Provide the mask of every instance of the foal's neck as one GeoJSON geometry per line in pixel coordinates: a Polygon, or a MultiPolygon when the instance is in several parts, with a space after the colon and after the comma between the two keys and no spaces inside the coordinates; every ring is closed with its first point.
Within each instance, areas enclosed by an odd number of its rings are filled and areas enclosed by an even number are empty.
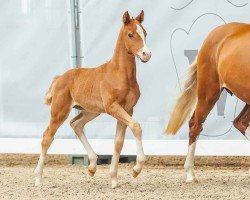
{"type": "Polygon", "coordinates": [[[124,28],[121,28],[117,41],[113,56],[110,62],[110,68],[115,71],[119,71],[121,76],[123,75],[129,78],[130,79],[136,79],[136,69],[135,56],[132,54],[128,53],[128,51],[125,45],[123,38],[122,29],[124,28]]]}

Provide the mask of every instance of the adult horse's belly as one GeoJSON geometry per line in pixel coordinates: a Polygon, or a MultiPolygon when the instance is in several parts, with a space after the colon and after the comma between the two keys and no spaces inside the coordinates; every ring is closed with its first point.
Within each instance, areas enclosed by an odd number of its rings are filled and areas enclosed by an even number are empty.
{"type": "Polygon", "coordinates": [[[226,87],[236,95],[240,99],[250,105],[250,29],[249,32],[238,37],[234,37],[227,40],[223,46],[220,53],[218,61],[218,71],[221,81],[222,87],[226,87]]]}

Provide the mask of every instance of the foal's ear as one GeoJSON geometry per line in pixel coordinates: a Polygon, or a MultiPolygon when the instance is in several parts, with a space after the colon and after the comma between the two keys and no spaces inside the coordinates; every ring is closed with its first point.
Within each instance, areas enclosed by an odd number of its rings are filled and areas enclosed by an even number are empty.
{"type": "Polygon", "coordinates": [[[124,24],[128,24],[129,23],[131,19],[130,20],[130,16],[127,10],[123,15],[123,22],[124,24]]]}
{"type": "Polygon", "coordinates": [[[144,11],[142,10],[140,14],[135,18],[139,23],[142,23],[144,20],[144,11]]]}

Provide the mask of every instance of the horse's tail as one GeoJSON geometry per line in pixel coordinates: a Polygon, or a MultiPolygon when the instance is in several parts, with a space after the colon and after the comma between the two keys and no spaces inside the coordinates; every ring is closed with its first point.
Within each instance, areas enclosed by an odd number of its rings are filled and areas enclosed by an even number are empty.
{"type": "Polygon", "coordinates": [[[178,99],[173,111],[172,112],[170,119],[166,128],[165,133],[173,135],[175,135],[192,111],[195,104],[196,103],[197,95],[196,90],[197,92],[197,59],[195,59],[195,60],[189,67],[188,76],[184,84],[184,87],[182,92],[179,98],[178,99]]]}
{"type": "Polygon", "coordinates": [[[52,100],[52,96],[54,85],[56,81],[60,76],[59,75],[54,77],[52,82],[50,86],[48,91],[47,91],[45,95],[44,104],[49,105],[51,105],[52,100]]]}

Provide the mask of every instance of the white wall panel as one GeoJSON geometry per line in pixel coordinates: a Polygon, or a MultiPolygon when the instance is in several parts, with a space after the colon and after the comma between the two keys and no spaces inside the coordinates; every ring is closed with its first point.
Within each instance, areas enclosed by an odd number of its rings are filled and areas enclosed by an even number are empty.
{"type": "MultiPolygon", "coordinates": [[[[43,98],[54,76],[61,73],[70,68],[70,59],[68,21],[68,10],[66,0],[9,0],[1,1],[0,12],[0,107],[0,137],[41,137],[44,129],[46,128],[49,117],[49,107],[43,105],[43,98]]],[[[67,124],[61,129],[59,137],[66,137],[72,134],[67,124]]]]}
{"type": "MultiPolygon", "coordinates": [[[[250,6],[247,0],[238,1],[232,0],[224,0],[220,1],[214,0],[209,1],[187,0],[173,0],[169,1],[155,0],[139,0],[135,1],[131,0],[124,1],[120,0],[107,0],[103,1],[93,0],[82,0],[81,5],[82,47],[86,66],[96,66],[110,59],[112,55],[119,30],[122,25],[121,21],[123,13],[128,10],[132,16],[136,16],[143,9],[145,12],[145,21],[143,24],[148,32],[147,43],[152,52],[152,59],[146,64],[137,61],[137,76],[141,91],[141,98],[136,106],[134,116],[143,125],[143,139],[188,139],[188,131],[187,122],[176,137],[166,137],[162,134],[179,91],[179,79],[183,77],[189,64],[194,58],[207,34],[215,27],[227,23],[234,21],[243,22],[249,22],[250,13],[249,10],[250,6]]],[[[242,135],[232,126],[232,121],[244,105],[233,96],[233,97],[223,92],[223,96],[210,114],[204,126],[203,134],[211,137],[201,136],[202,139],[244,139],[242,135]]],[[[101,116],[88,125],[86,129],[89,137],[94,138],[114,138],[115,122],[111,117],[105,116],[101,116]]],[[[127,137],[132,138],[132,134],[130,132],[127,137]]]]}
{"type": "MultiPolygon", "coordinates": [[[[178,78],[183,77],[187,67],[210,30],[219,25],[233,21],[249,22],[250,14],[249,10],[250,6],[248,0],[226,0],[216,1],[182,0],[178,1],[174,0],[167,1],[157,0],[107,0],[103,1],[97,0],[80,0],[81,19],[80,24],[83,56],[85,65],[91,67],[104,63],[111,58],[121,23],[122,14],[127,10],[135,17],[143,8],[145,12],[145,20],[143,24],[148,32],[147,43],[152,52],[152,59],[146,64],[137,61],[137,75],[142,95],[135,109],[134,117],[143,125],[143,139],[187,139],[188,133],[187,123],[182,129],[179,134],[174,137],[167,137],[162,134],[172,108],[179,92],[178,78]]],[[[71,64],[71,59],[69,23],[69,8],[66,0],[9,0],[1,1],[0,12],[0,126],[0,137],[40,137],[47,124],[49,115],[49,108],[42,104],[43,97],[51,82],[52,78],[70,68],[71,64]]],[[[219,137],[211,137],[201,136],[202,139],[244,139],[239,132],[232,127],[232,121],[244,105],[234,97],[227,95],[211,113],[205,125],[203,133],[210,136],[223,135],[219,137]]],[[[108,116],[103,115],[87,125],[86,131],[89,138],[112,139],[115,133],[115,120],[108,116]]],[[[74,137],[73,133],[66,122],[56,136],[62,138],[74,137]]],[[[129,130],[126,138],[133,138],[129,130]]]]}

